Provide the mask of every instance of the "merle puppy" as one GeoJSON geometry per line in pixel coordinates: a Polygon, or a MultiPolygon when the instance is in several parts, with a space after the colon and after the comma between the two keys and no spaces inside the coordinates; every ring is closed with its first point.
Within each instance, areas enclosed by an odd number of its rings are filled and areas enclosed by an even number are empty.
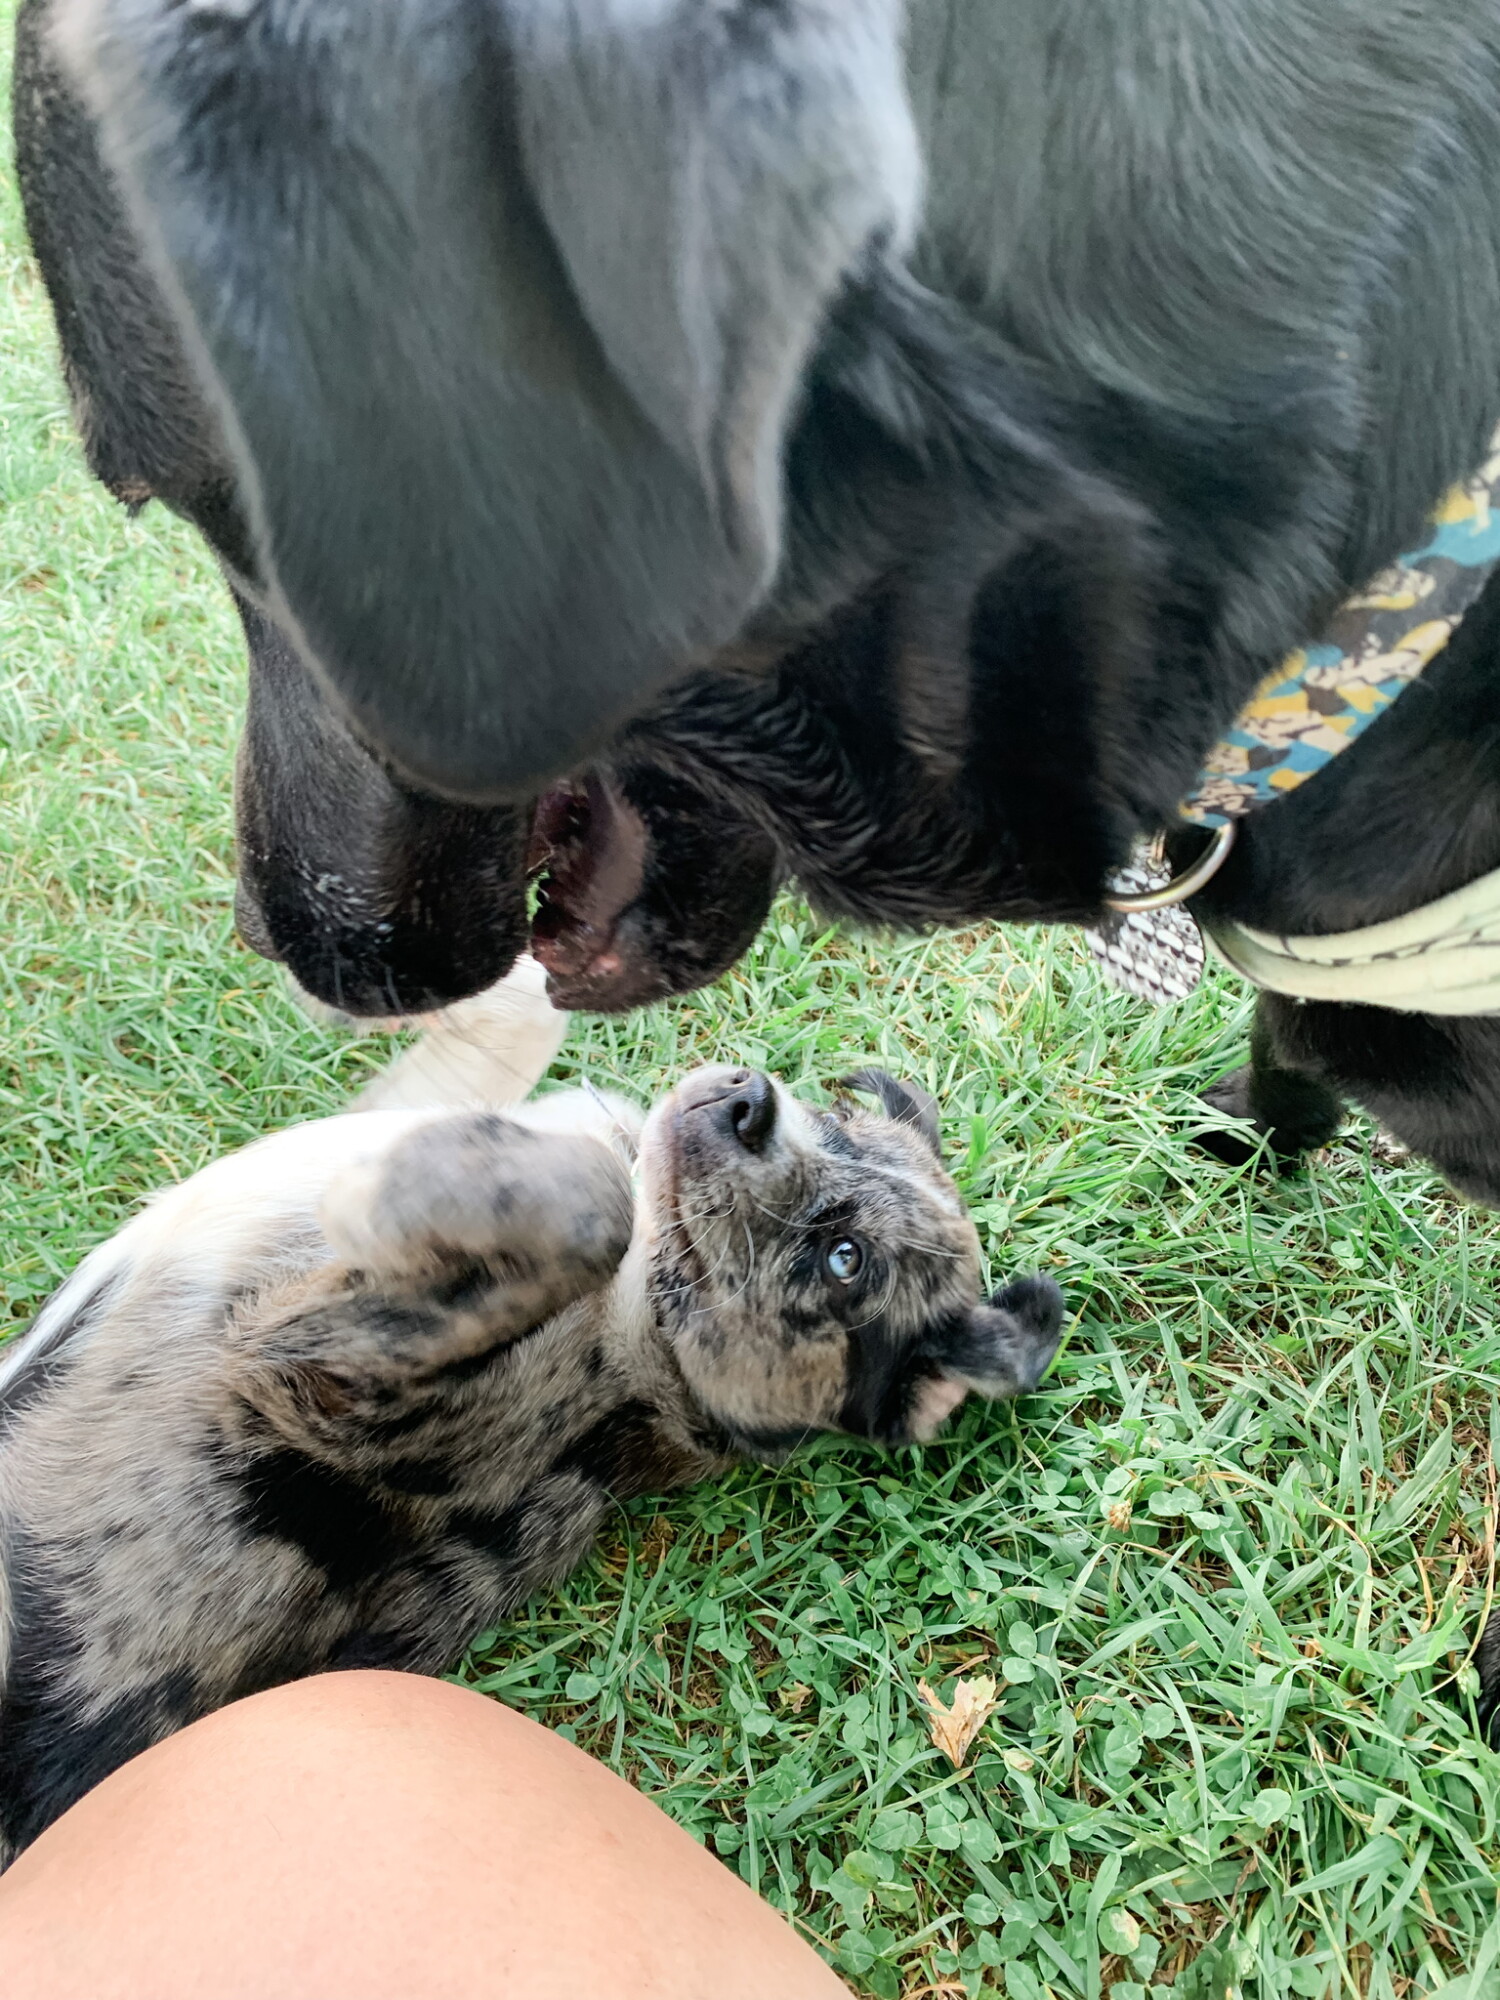
{"type": "Polygon", "coordinates": [[[804,1106],[769,1077],[741,1069],[698,1069],[657,1104],[639,1136],[640,1192],[633,1198],[619,1135],[633,1114],[572,1092],[501,1110],[521,1081],[511,1013],[482,1075],[471,1016],[462,1071],[438,1070],[419,1052],[376,1088],[379,1107],[290,1129],[225,1159],[163,1195],[82,1264],[0,1365],[0,1862],[131,1754],[235,1696],[325,1669],[366,1665],[439,1672],[471,1635],[580,1562],[613,1500],[680,1487],[746,1457],[775,1458],[815,1432],[837,1430],[890,1445],[931,1437],[969,1391],[1009,1397],[1037,1383],[1057,1348],[1061,1298],[1049,1279],[1021,1278],[985,1302],[976,1234],[940,1161],[932,1100],[877,1070],[847,1079],[887,1111],[804,1106]],[[444,1078],[472,1107],[439,1106],[444,1078]]]}

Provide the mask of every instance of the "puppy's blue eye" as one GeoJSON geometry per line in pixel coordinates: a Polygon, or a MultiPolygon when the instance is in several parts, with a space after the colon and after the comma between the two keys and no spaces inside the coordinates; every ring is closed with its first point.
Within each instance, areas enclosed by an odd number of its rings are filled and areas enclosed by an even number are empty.
{"type": "Polygon", "coordinates": [[[864,1264],[864,1253],[860,1245],[851,1239],[845,1238],[835,1243],[826,1254],[826,1267],[831,1276],[843,1284],[852,1281],[858,1274],[864,1264]]]}

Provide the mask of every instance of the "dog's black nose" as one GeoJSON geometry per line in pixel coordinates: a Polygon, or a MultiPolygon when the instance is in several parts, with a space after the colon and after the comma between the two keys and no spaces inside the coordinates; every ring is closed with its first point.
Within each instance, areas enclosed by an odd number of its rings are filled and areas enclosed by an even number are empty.
{"type": "Polygon", "coordinates": [[[720,1115],[730,1135],[747,1150],[758,1153],[769,1137],[776,1123],[776,1094],[769,1078],[761,1073],[747,1070],[735,1073],[722,1099],[720,1115]]]}

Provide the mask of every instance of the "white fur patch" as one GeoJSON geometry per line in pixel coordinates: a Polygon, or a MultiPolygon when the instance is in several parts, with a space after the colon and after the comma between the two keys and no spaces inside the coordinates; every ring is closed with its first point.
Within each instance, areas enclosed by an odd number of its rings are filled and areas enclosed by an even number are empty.
{"type": "Polygon", "coordinates": [[[910,1436],[916,1441],[925,1442],[933,1438],[963,1402],[968,1392],[968,1384],[949,1376],[938,1376],[925,1380],[914,1396],[909,1419],[910,1436]]]}

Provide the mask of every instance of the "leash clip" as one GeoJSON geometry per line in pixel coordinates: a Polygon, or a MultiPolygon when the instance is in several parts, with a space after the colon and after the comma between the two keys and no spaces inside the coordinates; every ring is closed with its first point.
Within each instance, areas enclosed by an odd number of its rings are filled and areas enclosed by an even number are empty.
{"type": "MultiPolygon", "coordinates": [[[[1158,887],[1106,896],[1103,900],[1107,908],[1125,914],[1150,912],[1175,907],[1192,897],[1217,874],[1228,857],[1236,837],[1237,821],[1227,820],[1215,830],[1212,841],[1202,854],[1181,873],[1158,887]]],[[[1159,833],[1151,851],[1151,862],[1159,865],[1164,858],[1165,833],[1159,833]]]]}

